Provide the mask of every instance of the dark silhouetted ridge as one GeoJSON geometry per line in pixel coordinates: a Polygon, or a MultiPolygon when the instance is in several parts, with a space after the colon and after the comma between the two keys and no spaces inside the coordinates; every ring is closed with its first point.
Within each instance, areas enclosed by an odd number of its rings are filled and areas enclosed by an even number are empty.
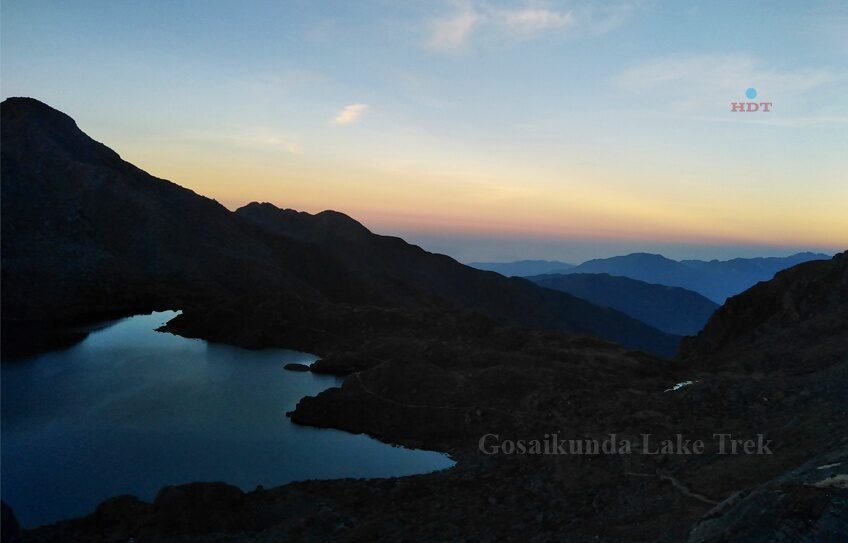
{"type": "Polygon", "coordinates": [[[432,254],[399,238],[373,234],[358,222],[341,213],[328,211],[312,215],[287,209],[280,209],[270,204],[253,203],[235,211],[237,215],[277,235],[290,236],[322,246],[342,260],[346,266],[375,282],[374,287],[382,289],[388,296],[414,303],[458,305],[497,318],[532,327],[555,329],[603,337],[624,344],[655,352],[669,353],[674,351],[677,340],[619,312],[599,307],[569,295],[540,289],[528,281],[516,278],[511,279],[465,266],[445,255],[432,254]]]}
{"type": "MultiPolygon", "coordinates": [[[[303,306],[302,314],[320,315],[365,306],[455,310],[476,312],[501,321],[525,326],[598,336],[635,348],[668,355],[674,354],[678,340],[616,311],[596,306],[563,293],[542,289],[531,283],[469,268],[446,256],[431,254],[398,238],[376,235],[345,214],[327,211],[313,215],[264,204],[253,203],[232,213],[215,201],[140,170],[82,132],[71,118],[35,100],[15,97],[2,103],[3,323],[73,319],[162,307],[184,307],[207,303],[237,303],[245,312],[245,297],[255,300],[285,299],[285,307],[303,306]]],[[[302,320],[287,328],[306,327],[301,337],[320,337],[320,325],[302,320]]],[[[279,340],[257,335],[253,330],[243,343],[262,344],[279,340]]]]}

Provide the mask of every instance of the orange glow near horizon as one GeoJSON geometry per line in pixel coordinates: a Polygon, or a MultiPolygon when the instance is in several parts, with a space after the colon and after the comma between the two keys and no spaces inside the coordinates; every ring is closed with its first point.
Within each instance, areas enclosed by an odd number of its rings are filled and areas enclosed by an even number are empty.
{"type": "Polygon", "coordinates": [[[702,245],[743,245],[827,247],[837,251],[848,242],[848,217],[840,211],[837,198],[819,207],[813,215],[797,206],[790,194],[773,193],[768,206],[758,205],[759,191],[738,189],[728,198],[723,189],[703,184],[674,193],[653,177],[649,183],[645,174],[632,174],[628,184],[615,184],[592,172],[580,172],[580,179],[559,178],[540,171],[532,182],[526,175],[522,184],[514,184],[515,172],[460,172],[416,170],[394,171],[354,164],[323,164],[298,161],[283,163],[271,161],[216,159],[192,160],[192,156],[143,153],[127,158],[157,175],[213,198],[232,210],[253,201],[270,202],[277,206],[315,213],[329,208],[346,213],[380,233],[409,232],[496,237],[506,239],[532,238],[537,239],[625,240],[702,245]]]}

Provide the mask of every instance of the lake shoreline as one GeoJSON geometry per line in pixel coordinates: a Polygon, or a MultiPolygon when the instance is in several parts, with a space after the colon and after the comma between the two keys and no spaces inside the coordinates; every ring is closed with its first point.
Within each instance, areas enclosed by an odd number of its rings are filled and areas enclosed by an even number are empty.
{"type": "MultiPolygon", "coordinates": [[[[86,491],[103,496],[90,506],[111,495],[129,493],[151,501],[165,485],[181,482],[227,480],[248,492],[257,487],[279,486],[279,482],[359,476],[370,477],[425,472],[455,463],[439,451],[414,450],[359,435],[295,425],[283,414],[303,398],[342,384],[334,376],[284,370],[286,363],[314,363],[316,355],[276,349],[250,351],[156,331],[177,312],[151,313],[89,325],[85,339],[68,348],[3,364],[4,500],[18,511],[24,526],[35,526],[29,509],[41,501],[28,487],[53,486],[53,496],[44,503],[55,508],[72,496],[81,503],[86,491]],[[137,466],[127,476],[121,463],[137,466]],[[167,467],[167,475],[157,474],[156,466],[167,467]],[[76,470],[63,474],[65,464],[76,470]],[[147,444],[141,450],[132,444],[137,442],[147,444]],[[133,482],[133,471],[142,470],[133,482]],[[79,423],[86,422],[83,434],[79,423]],[[231,479],[226,473],[239,474],[231,479]]],[[[78,507],[71,518],[83,513],[78,507]]]]}

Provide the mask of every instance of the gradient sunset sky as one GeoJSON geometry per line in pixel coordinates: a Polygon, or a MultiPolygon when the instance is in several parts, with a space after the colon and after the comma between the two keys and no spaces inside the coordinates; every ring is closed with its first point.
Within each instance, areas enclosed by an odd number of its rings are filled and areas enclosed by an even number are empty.
{"type": "Polygon", "coordinates": [[[332,208],[349,214],[377,232],[397,235],[463,261],[544,258],[572,261],[636,251],[660,252],[672,258],[721,258],[788,254],[797,250],[840,251],[848,247],[848,1],[781,2],[573,1],[291,2],[69,1],[3,0],[2,5],[2,96],[33,96],[73,116],[83,130],[141,168],[213,198],[232,209],[256,200],[312,212],[332,208]],[[756,100],[774,103],[770,112],[732,113],[729,103],[744,100],[748,88],[756,88],[756,100]]]}

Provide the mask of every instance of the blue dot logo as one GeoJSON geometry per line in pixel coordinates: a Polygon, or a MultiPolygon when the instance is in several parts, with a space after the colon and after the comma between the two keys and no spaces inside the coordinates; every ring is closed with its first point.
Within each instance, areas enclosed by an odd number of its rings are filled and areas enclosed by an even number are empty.
{"type": "Polygon", "coordinates": [[[754,88],[748,88],[745,93],[746,97],[749,99],[753,100],[757,95],[757,90],[754,88]]]}

